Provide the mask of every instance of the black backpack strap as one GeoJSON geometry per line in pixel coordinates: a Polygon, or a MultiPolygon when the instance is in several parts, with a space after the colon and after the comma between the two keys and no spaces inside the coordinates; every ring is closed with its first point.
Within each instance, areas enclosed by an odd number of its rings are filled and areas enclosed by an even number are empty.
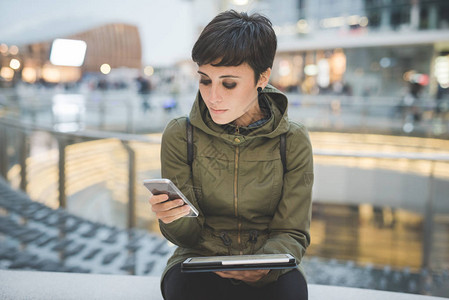
{"type": "Polygon", "coordinates": [[[187,160],[190,167],[192,166],[193,160],[193,127],[190,122],[189,118],[187,116],[186,123],[186,127],[187,145],[187,160]]]}
{"type": "Polygon", "coordinates": [[[283,166],[283,169],[285,175],[287,169],[286,160],[286,135],[285,133],[280,136],[280,153],[283,166]]]}

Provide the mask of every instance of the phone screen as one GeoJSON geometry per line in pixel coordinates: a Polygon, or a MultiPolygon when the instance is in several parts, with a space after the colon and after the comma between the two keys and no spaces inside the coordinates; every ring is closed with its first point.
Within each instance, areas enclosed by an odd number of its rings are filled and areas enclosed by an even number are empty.
{"type": "Polygon", "coordinates": [[[154,195],[166,194],[170,197],[169,198],[167,201],[178,199],[182,199],[182,198],[179,194],[175,192],[171,186],[168,184],[162,183],[160,184],[155,184],[151,185],[151,187],[150,192],[154,195]]]}
{"type": "Polygon", "coordinates": [[[195,217],[199,215],[198,211],[188,200],[182,193],[174,184],[173,182],[168,179],[148,179],[144,180],[144,184],[147,189],[154,195],[167,194],[169,198],[167,201],[170,201],[176,199],[182,199],[186,205],[189,205],[190,209],[190,213],[185,217],[195,217]]]}

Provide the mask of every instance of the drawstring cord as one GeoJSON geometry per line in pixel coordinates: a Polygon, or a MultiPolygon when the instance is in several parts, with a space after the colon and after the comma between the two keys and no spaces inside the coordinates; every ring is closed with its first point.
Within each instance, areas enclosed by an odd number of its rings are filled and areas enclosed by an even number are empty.
{"type": "Polygon", "coordinates": [[[254,252],[255,245],[257,241],[258,237],[258,231],[256,230],[251,230],[249,233],[249,241],[251,244],[251,252],[249,253],[253,254],[254,252]]]}
{"type": "Polygon", "coordinates": [[[220,237],[224,245],[227,246],[228,250],[228,255],[231,255],[231,247],[232,241],[227,233],[223,231],[223,232],[220,233],[220,237]]]}

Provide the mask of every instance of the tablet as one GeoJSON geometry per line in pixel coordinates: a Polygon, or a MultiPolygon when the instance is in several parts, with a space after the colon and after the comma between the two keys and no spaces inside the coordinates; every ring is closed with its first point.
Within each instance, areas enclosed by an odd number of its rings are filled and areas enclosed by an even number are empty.
{"type": "Polygon", "coordinates": [[[181,265],[181,272],[204,272],[234,270],[247,270],[270,269],[277,269],[296,268],[296,260],[291,254],[257,254],[255,255],[241,255],[221,256],[195,257],[186,259],[181,265]]]}
{"type": "Polygon", "coordinates": [[[184,217],[197,217],[199,214],[198,210],[196,209],[176,186],[172,181],[168,179],[163,178],[161,179],[145,179],[143,182],[144,185],[153,195],[166,194],[170,197],[167,201],[170,201],[176,199],[182,199],[186,205],[190,206],[190,213],[184,217]]]}

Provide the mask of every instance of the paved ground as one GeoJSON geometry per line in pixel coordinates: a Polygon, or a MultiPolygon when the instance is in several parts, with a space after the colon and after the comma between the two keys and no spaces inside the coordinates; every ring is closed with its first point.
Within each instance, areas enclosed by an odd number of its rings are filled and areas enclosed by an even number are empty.
{"type": "MultiPolygon", "coordinates": [[[[50,272],[4,271],[0,270],[0,281],[3,283],[0,287],[0,299],[13,299],[17,300],[26,299],[42,300],[47,299],[108,299],[113,300],[130,299],[137,300],[141,299],[162,300],[162,298],[159,287],[160,282],[159,277],[151,276],[147,277],[137,276],[126,276],[108,275],[66,274],[50,272]]],[[[435,297],[372,290],[309,284],[308,288],[309,300],[316,300],[330,299],[335,300],[357,300],[361,299],[368,300],[388,299],[389,300],[431,300],[444,299],[435,297]]]]}

